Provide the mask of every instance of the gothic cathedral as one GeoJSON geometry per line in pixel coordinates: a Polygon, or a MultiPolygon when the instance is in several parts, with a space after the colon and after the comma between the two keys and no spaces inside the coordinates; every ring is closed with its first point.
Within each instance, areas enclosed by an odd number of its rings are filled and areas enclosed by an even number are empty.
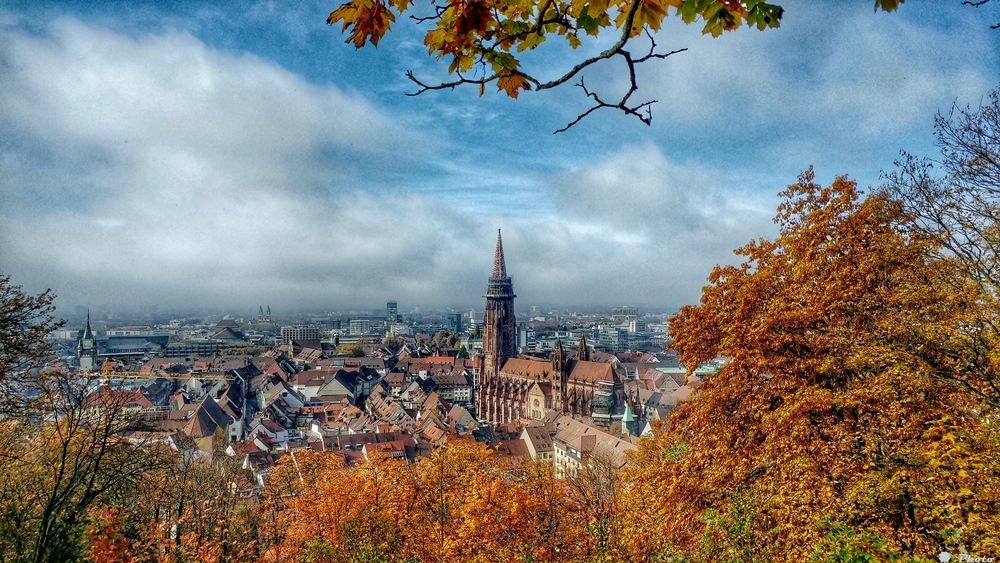
{"type": "Polygon", "coordinates": [[[541,361],[516,357],[516,326],[513,303],[514,296],[511,280],[506,271],[501,237],[498,233],[492,276],[489,281],[483,323],[483,351],[481,371],[476,388],[476,415],[483,422],[508,423],[523,418],[542,419],[547,409],[576,418],[586,418],[599,425],[609,424],[622,398],[622,383],[610,364],[589,361],[585,338],[582,333],[577,358],[569,361],[557,337],[550,361],[541,361]]]}

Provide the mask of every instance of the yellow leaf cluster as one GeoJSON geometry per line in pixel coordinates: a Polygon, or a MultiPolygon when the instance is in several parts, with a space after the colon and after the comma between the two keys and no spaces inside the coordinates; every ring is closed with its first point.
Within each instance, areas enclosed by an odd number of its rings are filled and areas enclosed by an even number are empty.
{"type": "MultiPolygon", "coordinates": [[[[470,72],[476,64],[492,65],[494,74],[468,82],[499,81],[498,90],[516,98],[519,91],[529,89],[526,82],[512,73],[522,65],[513,54],[529,52],[544,43],[548,35],[562,36],[574,50],[582,44],[581,37],[598,36],[602,29],[613,28],[627,37],[635,37],[645,29],[656,33],[671,11],[688,24],[700,18],[705,21],[704,33],[717,34],[749,23],[761,28],[778,26],[781,8],[754,0],[452,0],[439,7],[433,16],[419,19],[431,22],[431,28],[425,33],[424,42],[429,54],[437,59],[450,55],[449,74],[470,72]],[[505,55],[501,62],[497,62],[497,55],[505,55]]],[[[350,33],[347,40],[359,48],[368,42],[376,46],[397,17],[411,8],[410,0],[349,0],[330,13],[328,24],[342,23],[342,31],[350,33]]]]}

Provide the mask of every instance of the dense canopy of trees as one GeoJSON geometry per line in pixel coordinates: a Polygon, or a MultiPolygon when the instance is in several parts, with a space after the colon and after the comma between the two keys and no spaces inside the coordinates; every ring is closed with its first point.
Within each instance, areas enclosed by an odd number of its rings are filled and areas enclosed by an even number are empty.
{"type": "Polygon", "coordinates": [[[344,467],[337,457],[318,453],[298,453],[295,463],[284,463],[274,482],[292,493],[285,498],[286,507],[280,512],[280,528],[287,531],[283,543],[272,548],[271,556],[280,561],[473,561],[482,562],[584,560],[598,551],[595,535],[588,532],[585,512],[564,493],[564,485],[553,478],[550,465],[534,464],[511,466],[485,445],[456,440],[415,464],[379,455],[370,456],[367,462],[356,468],[344,467]]]}
{"type": "Polygon", "coordinates": [[[992,554],[998,547],[995,529],[1000,521],[1000,457],[994,416],[978,394],[938,376],[940,367],[958,360],[952,342],[962,336],[981,295],[972,287],[944,283],[955,270],[951,259],[930,259],[939,243],[909,229],[903,206],[883,192],[863,197],[852,182],[838,177],[829,188],[814,184],[811,170],[786,190],[777,218],[781,234],[775,241],[759,240],[739,250],[745,263],[714,270],[699,306],[685,307],[671,322],[674,346],[689,367],[722,354],[730,363],[702,385],[696,398],[675,411],[669,432],[642,445],[642,453],[629,472],[637,495],[657,499],[638,515],[640,536],[647,530],[650,554],[676,550],[691,559],[721,557],[737,560],[833,560],[850,544],[861,542],[876,557],[926,558],[946,549],[992,554]]]}

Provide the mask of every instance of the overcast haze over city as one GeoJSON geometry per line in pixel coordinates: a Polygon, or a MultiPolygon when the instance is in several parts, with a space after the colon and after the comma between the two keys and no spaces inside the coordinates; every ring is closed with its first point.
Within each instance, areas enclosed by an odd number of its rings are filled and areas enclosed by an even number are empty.
{"type": "MultiPolygon", "coordinates": [[[[626,304],[671,307],[695,302],[712,266],[735,260],[731,250],[756,237],[773,237],[776,194],[812,164],[821,183],[845,173],[864,186],[876,185],[902,149],[934,156],[933,116],[955,103],[976,105],[997,82],[1000,9],[963,7],[958,0],[907,3],[895,14],[873,13],[872,0],[789,3],[780,30],[743,30],[714,39],[699,36],[699,28],[672,22],[656,39],[664,49],[690,49],[641,69],[639,94],[656,100],[651,128],[610,110],[596,113],[565,133],[551,134],[588,107],[581,91],[569,86],[513,101],[489,91],[481,99],[473,89],[404,96],[413,89],[404,72],[442,80],[446,67],[428,58],[417,29],[401,20],[376,48],[357,51],[324,18],[338,3],[64,2],[0,3],[0,271],[32,292],[55,289],[60,307],[218,306],[254,310],[261,303],[276,309],[375,307],[397,300],[401,308],[480,304],[491,267],[497,228],[502,229],[507,262],[519,303],[594,306],[626,304]]],[[[586,72],[587,83],[622,86],[621,66],[606,63],[586,72]]],[[[533,70],[549,78],[563,69],[566,54],[555,50],[536,62],[533,70]]]]}

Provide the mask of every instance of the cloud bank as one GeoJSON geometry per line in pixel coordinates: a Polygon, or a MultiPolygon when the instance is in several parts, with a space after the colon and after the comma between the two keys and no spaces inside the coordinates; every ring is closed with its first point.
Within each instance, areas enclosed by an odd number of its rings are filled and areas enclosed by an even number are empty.
{"type": "MultiPolygon", "coordinates": [[[[157,12],[131,15],[148,24],[105,25],[115,16],[54,19],[36,29],[14,14],[0,15],[0,269],[33,292],[53,287],[63,306],[130,307],[139,305],[228,307],[253,311],[263,302],[278,310],[371,308],[395,299],[404,311],[413,306],[481,307],[498,227],[502,230],[519,303],[575,306],[632,304],[671,307],[693,302],[713,265],[734,261],[733,249],[758,236],[773,236],[774,195],[811,163],[824,183],[844,171],[871,182],[908,139],[926,138],[934,111],[986,92],[996,59],[988,31],[959,33],[961,16],[949,26],[925,27],[918,17],[873,18],[870,9],[847,11],[833,24],[821,17],[828,6],[794,7],[780,31],[729,34],[718,40],[702,40],[693,26],[670,31],[657,41],[693,49],[645,70],[643,91],[662,102],[652,129],[604,112],[559,137],[548,134],[573,112],[573,89],[514,101],[444,93],[412,100],[399,95],[400,76],[385,77],[411,56],[428,66],[419,40],[402,53],[332,51],[339,37],[309,51],[326,28],[283,20],[261,44],[210,17],[189,23],[181,15],[162,14],[172,28],[151,24],[157,12]],[[319,76],[312,58],[289,70],[275,48],[334,61],[319,76]]],[[[587,84],[614,83],[604,67],[587,84]]]]}

